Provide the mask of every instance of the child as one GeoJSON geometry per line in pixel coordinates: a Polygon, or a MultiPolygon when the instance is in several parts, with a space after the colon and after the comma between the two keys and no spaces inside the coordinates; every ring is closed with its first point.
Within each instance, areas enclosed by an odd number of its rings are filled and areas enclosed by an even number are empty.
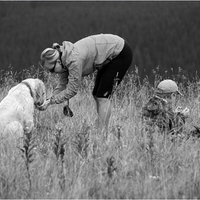
{"type": "Polygon", "coordinates": [[[142,113],[142,115],[148,125],[154,128],[158,127],[161,132],[165,132],[173,134],[178,134],[182,132],[184,124],[185,124],[185,118],[188,116],[189,110],[188,108],[182,109],[181,107],[177,107],[174,111],[173,108],[175,104],[177,94],[178,95],[182,95],[178,89],[178,88],[177,84],[173,81],[169,79],[168,79],[161,81],[158,85],[156,91],[156,95],[151,98],[143,108],[142,113]]]}

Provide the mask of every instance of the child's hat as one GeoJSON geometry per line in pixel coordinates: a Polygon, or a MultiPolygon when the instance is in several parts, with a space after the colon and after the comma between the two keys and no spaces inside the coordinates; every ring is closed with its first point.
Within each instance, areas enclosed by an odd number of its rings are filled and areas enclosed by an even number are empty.
{"type": "Polygon", "coordinates": [[[181,95],[183,94],[178,90],[178,86],[177,85],[173,80],[167,79],[165,80],[164,80],[159,83],[157,87],[158,91],[158,93],[174,93],[176,92],[181,95]]]}

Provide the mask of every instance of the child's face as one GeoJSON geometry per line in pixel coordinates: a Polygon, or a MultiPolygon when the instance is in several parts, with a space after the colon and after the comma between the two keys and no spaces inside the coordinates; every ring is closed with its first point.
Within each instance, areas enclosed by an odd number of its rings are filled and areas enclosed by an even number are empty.
{"type": "Polygon", "coordinates": [[[166,100],[167,100],[169,106],[173,108],[174,108],[174,107],[176,103],[176,93],[166,93],[168,94],[164,93],[162,94],[159,95],[159,96],[166,100]]]}
{"type": "Polygon", "coordinates": [[[168,102],[172,107],[173,109],[175,107],[176,101],[176,93],[172,93],[168,95],[166,99],[168,102]]]}

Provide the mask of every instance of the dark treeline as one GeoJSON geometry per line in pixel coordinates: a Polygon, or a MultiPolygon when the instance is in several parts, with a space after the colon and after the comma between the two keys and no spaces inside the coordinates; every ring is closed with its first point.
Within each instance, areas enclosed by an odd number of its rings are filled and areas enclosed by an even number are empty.
{"type": "Polygon", "coordinates": [[[75,42],[80,39],[89,35],[100,33],[112,33],[123,37],[131,44],[134,54],[134,59],[132,65],[133,71],[136,65],[139,71],[139,75],[143,78],[147,75],[150,79],[154,77],[154,68],[161,74],[173,75],[178,73],[181,67],[187,75],[190,74],[193,78],[197,71],[200,74],[200,2],[139,2],[111,2],[100,1],[92,2],[86,2],[82,1],[76,2],[44,2],[30,1],[28,2],[0,2],[0,53],[1,59],[0,68],[6,71],[10,65],[14,71],[20,71],[28,68],[32,66],[38,67],[38,63],[41,51],[47,47],[51,47],[53,42],[57,42],[61,44],[64,40],[75,42]]]}

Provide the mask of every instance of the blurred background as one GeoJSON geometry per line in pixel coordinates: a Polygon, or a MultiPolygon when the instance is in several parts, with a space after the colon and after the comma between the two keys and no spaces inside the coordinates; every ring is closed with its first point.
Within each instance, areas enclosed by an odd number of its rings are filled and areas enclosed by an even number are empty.
{"type": "Polygon", "coordinates": [[[41,2],[37,1],[15,2],[0,2],[0,56],[1,60],[0,65],[0,70],[11,70],[19,72],[24,69],[28,69],[32,66],[38,68],[38,62],[40,58],[40,54],[46,47],[51,47],[54,42],[61,44],[65,40],[73,43],[82,38],[93,34],[104,33],[110,33],[119,35],[128,41],[132,47],[133,51],[133,62],[130,70],[134,73],[138,73],[142,79],[147,76],[150,80],[154,78],[155,74],[159,73],[169,77],[175,74],[184,74],[192,79],[194,76],[198,76],[200,72],[200,2],[192,2],[186,1],[172,2],[124,1],[108,1],[79,1],[41,2]]]}

